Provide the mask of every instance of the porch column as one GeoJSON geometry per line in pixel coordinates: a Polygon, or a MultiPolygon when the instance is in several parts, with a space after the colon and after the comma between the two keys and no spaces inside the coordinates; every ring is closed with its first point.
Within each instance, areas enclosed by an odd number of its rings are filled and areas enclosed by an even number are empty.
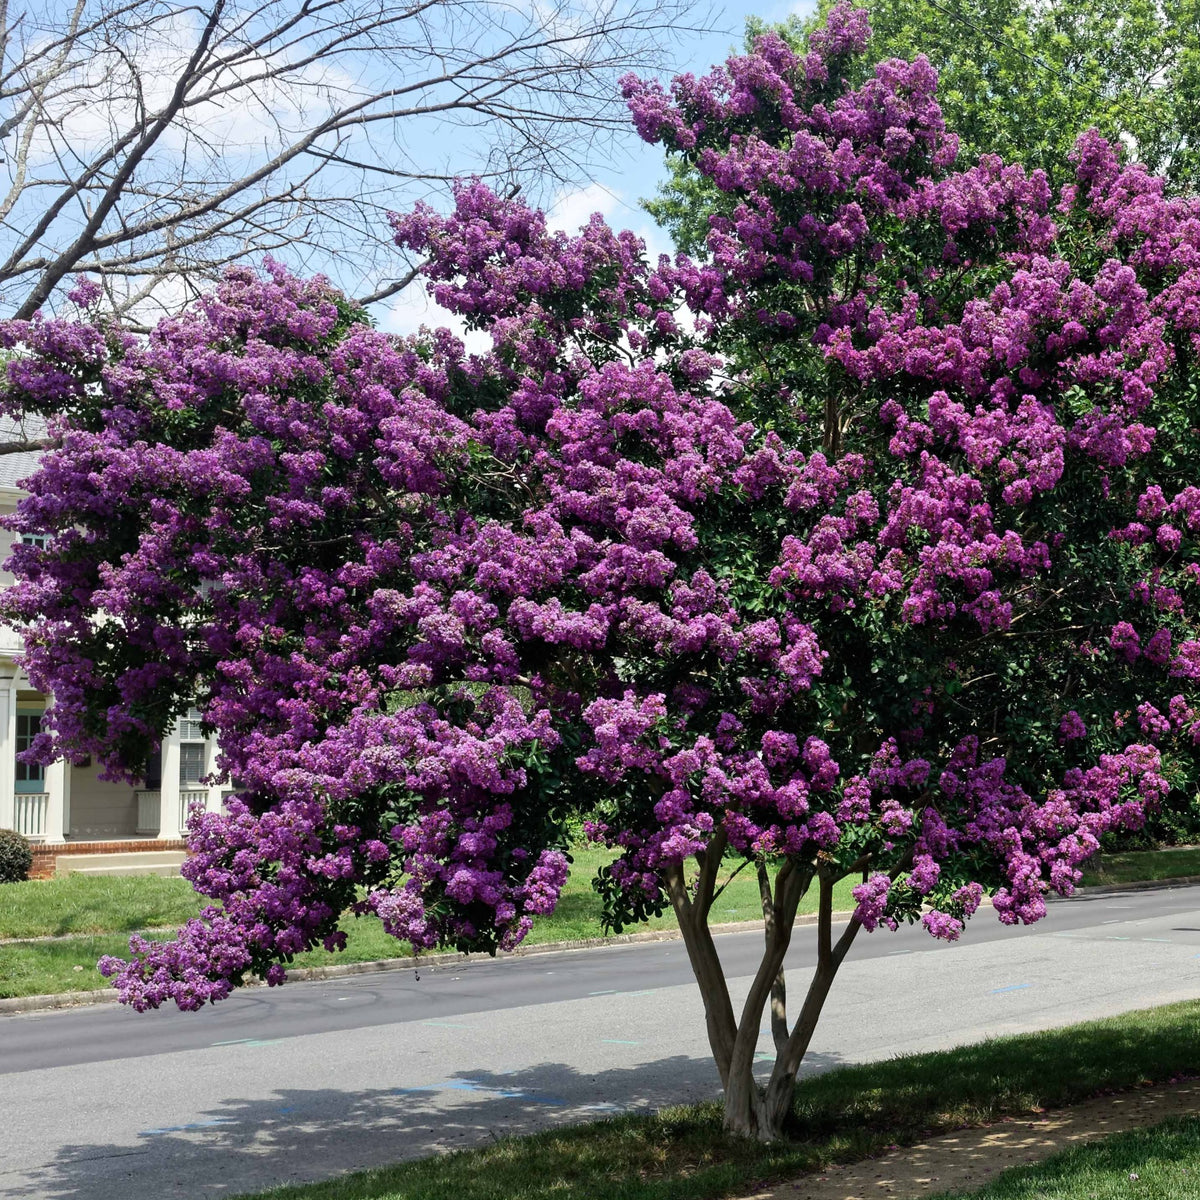
{"type": "MultiPolygon", "coordinates": [[[[205,808],[205,812],[222,812],[222,801],[223,793],[231,781],[224,783],[217,783],[208,787],[205,808]]],[[[215,737],[210,737],[206,744],[206,756],[205,760],[208,770],[215,772],[219,746],[215,737]]]]}
{"type": "Polygon", "coordinates": [[[159,839],[177,840],[182,837],[180,818],[180,769],[179,730],[177,721],[163,740],[161,751],[161,769],[159,839]]]}
{"type": "Polygon", "coordinates": [[[15,735],[16,683],[15,672],[0,672],[0,828],[13,829],[16,821],[15,802],[15,735]]]}
{"type": "Polygon", "coordinates": [[[46,843],[62,843],[65,839],[69,817],[70,768],[61,758],[45,769],[45,785],[48,796],[44,839],[46,843]]]}

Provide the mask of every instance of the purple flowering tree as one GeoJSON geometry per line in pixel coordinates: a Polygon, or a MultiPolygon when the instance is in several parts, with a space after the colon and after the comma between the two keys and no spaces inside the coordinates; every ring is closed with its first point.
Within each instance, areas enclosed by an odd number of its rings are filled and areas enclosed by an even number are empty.
{"type": "Polygon", "coordinates": [[[614,928],[672,907],[701,989],[730,1130],[767,1140],[784,1134],[795,1076],[838,968],[858,933],[918,920],[935,937],[956,939],[985,896],[1006,925],[1039,920],[1048,893],[1070,894],[1100,838],[1195,790],[1197,769],[1200,408],[1192,366],[1200,339],[1200,202],[1164,199],[1161,185],[1091,134],[1079,141],[1075,183],[1053,196],[1042,176],[990,159],[959,173],[926,61],[882,63],[860,88],[844,83],[869,36],[862,13],[838,7],[800,58],[774,36],[706,77],[624,84],[636,126],[716,187],[706,256],[647,263],[639,240],[593,219],[575,238],[549,231],[541,213],[464,183],[449,217],[425,209],[394,219],[396,241],[423,257],[438,302],[492,335],[492,351],[473,357],[445,330],[401,341],[377,332],[322,282],[235,269],[216,293],[145,338],[62,319],[8,324],[7,411],[46,414],[54,439],[13,526],[53,536],[48,547],[16,546],[7,614],[28,625],[27,671],[54,698],[37,756],[99,756],[113,773],[134,778],[174,714],[195,703],[221,741],[220,767],[238,789],[226,813],[193,819],[187,876],[214,903],[166,945],[134,941],[132,958],[102,965],[134,1008],[218,1001],[252,974],[278,984],[295,952],[341,946],[340,913],[371,913],[413,947],[512,948],[557,900],[574,819],[615,854],[596,882],[614,928]],[[735,1010],[707,918],[733,871],[757,875],[766,925],[762,958],[743,1004],[735,1010]],[[819,896],[818,963],[795,1012],[788,1009],[782,967],[801,897],[819,896]],[[834,938],[832,888],[856,878],[854,918],[834,938]],[[777,1057],[765,1081],[751,1070],[767,1010],[777,1057]]]}

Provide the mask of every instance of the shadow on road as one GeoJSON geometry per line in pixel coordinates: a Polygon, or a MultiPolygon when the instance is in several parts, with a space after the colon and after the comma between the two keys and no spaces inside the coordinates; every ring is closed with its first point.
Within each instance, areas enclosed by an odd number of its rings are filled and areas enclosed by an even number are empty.
{"type": "MultiPolygon", "coordinates": [[[[513,1134],[522,1134],[632,1111],[651,1111],[674,1104],[715,1098],[720,1090],[711,1060],[676,1056],[633,1067],[586,1074],[556,1062],[502,1075],[480,1069],[393,1089],[354,1092],[331,1088],[280,1091],[263,1101],[229,1100],[202,1113],[187,1124],[140,1130],[135,1145],[63,1144],[54,1162],[30,1170],[0,1170],[0,1196],[121,1200],[224,1197],[473,1146],[513,1134]]],[[[835,1055],[815,1055],[805,1073],[826,1070],[840,1061],[835,1055]]],[[[114,1103],[119,1103],[119,1067],[114,1063],[114,1103]]]]}

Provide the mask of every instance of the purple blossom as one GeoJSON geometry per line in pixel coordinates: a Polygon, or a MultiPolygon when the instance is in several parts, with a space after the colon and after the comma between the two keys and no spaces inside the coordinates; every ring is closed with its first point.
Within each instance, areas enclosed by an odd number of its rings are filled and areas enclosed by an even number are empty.
{"type": "Polygon", "coordinates": [[[1072,709],[1067,712],[1062,718],[1059,725],[1059,737],[1063,742],[1087,738],[1087,727],[1078,713],[1072,709]]]}
{"type": "Polygon", "coordinates": [[[30,759],[95,756],[114,777],[136,778],[175,712],[195,704],[221,741],[217,776],[238,781],[226,811],[193,821],[186,874],[214,903],[172,943],[134,942],[129,962],[104,962],[130,1004],[198,1006],[318,945],[338,949],[344,913],[371,914],[412,947],[513,949],[563,889],[571,814],[616,855],[603,884],[614,911],[631,920],[666,903],[665,878],[711,850],[839,877],[867,870],[853,894],[865,929],[918,919],[933,936],[954,940],[989,889],[1002,923],[1039,920],[1049,893],[1070,894],[1103,835],[1138,828],[1147,811],[1194,786],[1200,688],[1200,496],[1161,412],[1182,403],[1181,373],[1200,346],[1200,202],[1174,197],[1093,133],[1079,139],[1074,183],[1054,194],[1045,176],[988,155],[960,170],[926,59],[861,69],[866,13],[839,3],[800,55],[773,34],[705,76],[621,84],[638,132],[677,152],[714,198],[704,254],[647,261],[641,240],[594,217],[574,235],[552,230],[542,212],[463,180],[447,213],[424,206],[391,219],[398,246],[419,256],[431,295],[492,341],[479,355],[445,329],[399,339],[375,331],[324,280],[234,268],[208,297],[143,337],[74,320],[5,322],[5,414],[45,416],[54,437],[9,528],[53,541],[14,546],[5,617],[29,629],[25,670],[54,700],[30,759]]]}

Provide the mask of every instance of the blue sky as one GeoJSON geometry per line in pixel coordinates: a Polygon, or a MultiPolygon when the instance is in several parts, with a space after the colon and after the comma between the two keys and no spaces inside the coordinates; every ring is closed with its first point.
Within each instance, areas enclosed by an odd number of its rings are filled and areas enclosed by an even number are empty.
{"type": "MultiPolygon", "coordinates": [[[[552,196],[546,209],[553,225],[573,233],[597,210],[613,227],[631,229],[644,239],[651,256],[671,249],[669,241],[639,206],[639,199],[652,197],[665,176],[661,149],[643,144],[631,130],[618,144],[609,162],[591,165],[580,185],[552,196]]],[[[746,19],[753,16],[769,21],[783,20],[790,14],[808,15],[815,7],[814,0],[779,0],[755,3],[740,1],[714,5],[709,13],[713,32],[681,35],[675,54],[678,70],[702,73],[713,64],[724,60],[732,52],[740,52],[746,19]]],[[[461,324],[439,309],[414,286],[376,315],[381,328],[398,333],[410,333],[422,324],[445,325],[461,330],[461,324]]],[[[488,339],[472,334],[467,342],[482,349],[488,339]]]]}

